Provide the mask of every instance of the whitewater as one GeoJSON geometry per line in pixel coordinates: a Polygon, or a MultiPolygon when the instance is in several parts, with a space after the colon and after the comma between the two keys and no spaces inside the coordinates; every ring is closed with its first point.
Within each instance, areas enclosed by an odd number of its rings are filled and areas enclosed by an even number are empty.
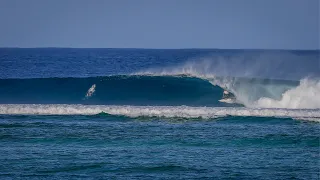
{"type": "Polygon", "coordinates": [[[319,51],[222,50],[212,49],[155,50],[151,49],[109,49],[37,48],[32,49],[16,48],[0,48],[0,179],[84,179],[88,178],[99,179],[306,179],[319,179],[319,133],[320,121],[319,88],[319,51]],[[225,89],[236,97],[234,103],[221,103],[225,89]]]}
{"type": "Polygon", "coordinates": [[[215,118],[227,116],[246,116],[269,117],[277,117],[290,118],[314,120],[320,122],[320,110],[305,110],[301,109],[297,110],[283,109],[270,109],[250,108],[232,107],[234,108],[216,107],[200,107],[178,106],[124,106],[90,105],[77,105],[55,104],[7,104],[5,105],[0,105],[0,114],[23,115],[93,115],[102,113],[106,113],[112,115],[135,117],[161,117],[172,118],[176,117],[189,118],[202,118],[206,119],[211,118],[215,118]]]}
{"type": "Polygon", "coordinates": [[[319,118],[320,100],[320,79],[316,76],[304,76],[299,80],[286,79],[282,80],[256,76],[266,74],[277,74],[274,67],[279,67],[282,63],[277,63],[280,58],[301,61],[301,57],[287,53],[263,53],[253,60],[246,62],[248,52],[241,55],[237,55],[231,58],[222,56],[205,56],[181,62],[174,65],[158,66],[147,68],[131,73],[118,73],[105,76],[77,77],[60,77],[0,79],[0,97],[2,101],[0,107],[0,114],[63,115],[80,114],[84,115],[104,113],[115,115],[122,115],[130,117],[147,116],[167,117],[204,118],[213,118],[221,116],[252,116],[275,117],[309,118],[315,119],[319,118]],[[236,102],[232,105],[219,102],[225,89],[230,92],[236,97],[236,102]],[[239,68],[243,63],[250,67],[239,68]],[[265,59],[271,59],[270,63],[265,63],[265,59]]]}
{"type": "MultiPolygon", "coordinates": [[[[250,108],[274,108],[297,109],[320,109],[320,78],[309,78],[307,77],[300,80],[298,85],[294,86],[286,84],[272,84],[272,79],[267,82],[263,79],[248,77],[216,76],[216,73],[228,74],[225,69],[227,68],[225,64],[222,68],[220,58],[218,62],[205,60],[189,61],[182,65],[176,67],[156,68],[142,71],[134,74],[135,75],[162,76],[187,76],[200,78],[209,81],[213,86],[218,86],[231,92],[236,96],[238,102],[250,108]],[[224,70],[220,69],[224,68],[224,70]]],[[[244,73],[248,75],[252,73],[244,73]]]]}

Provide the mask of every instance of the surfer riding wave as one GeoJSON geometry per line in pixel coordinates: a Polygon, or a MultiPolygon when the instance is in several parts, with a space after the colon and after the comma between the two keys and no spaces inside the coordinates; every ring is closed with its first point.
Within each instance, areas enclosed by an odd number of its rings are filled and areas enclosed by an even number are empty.
{"type": "Polygon", "coordinates": [[[222,99],[218,101],[221,101],[219,102],[230,103],[235,103],[236,101],[236,99],[234,95],[230,92],[226,90],[223,91],[222,99]]]}

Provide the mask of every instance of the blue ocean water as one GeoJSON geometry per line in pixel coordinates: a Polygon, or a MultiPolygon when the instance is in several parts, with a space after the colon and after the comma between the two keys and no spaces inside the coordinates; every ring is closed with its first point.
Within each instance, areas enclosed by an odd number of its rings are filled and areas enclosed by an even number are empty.
{"type": "Polygon", "coordinates": [[[169,50],[131,49],[93,49],[47,48],[21,49],[17,48],[1,48],[0,53],[0,179],[203,179],[320,179],[320,130],[320,68],[319,51],[250,50],[188,49],[169,50]],[[227,103],[221,100],[224,89],[235,95],[235,100],[227,103]]]}

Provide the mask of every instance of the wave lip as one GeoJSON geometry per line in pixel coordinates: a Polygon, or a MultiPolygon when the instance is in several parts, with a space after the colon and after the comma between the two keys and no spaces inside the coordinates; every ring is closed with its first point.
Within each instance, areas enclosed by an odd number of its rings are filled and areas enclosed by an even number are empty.
{"type": "Polygon", "coordinates": [[[271,109],[235,107],[201,107],[179,106],[126,106],[104,105],[86,105],[76,104],[72,105],[62,104],[2,104],[0,107],[0,114],[15,115],[91,115],[98,114],[103,112],[112,115],[118,115],[132,117],[164,117],[171,118],[175,117],[190,118],[214,118],[226,116],[246,116],[269,117],[287,117],[299,119],[312,119],[320,122],[320,110],[318,109],[271,109]]]}
{"type": "Polygon", "coordinates": [[[288,80],[264,79],[242,76],[244,77],[224,76],[219,76],[216,74],[226,74],[220,71],[223,69],[227,69],[229,68],[216,66],[216,64],[211,61],[204,60],[202,61],[191,61],[179,66],[155,69],[150,69],[133,74],[136,75],[159,76],[178,76],[185,75],[189,77],[195,77],[206,80],[213,85],[218,86],[231,92],[235,95],[239,103],[247,107],[254,108],[256,107],[261,108],[275,108],[298,109],[320,109],[320,79],[315,79],[305,78],[298,81],[288,80]]]}

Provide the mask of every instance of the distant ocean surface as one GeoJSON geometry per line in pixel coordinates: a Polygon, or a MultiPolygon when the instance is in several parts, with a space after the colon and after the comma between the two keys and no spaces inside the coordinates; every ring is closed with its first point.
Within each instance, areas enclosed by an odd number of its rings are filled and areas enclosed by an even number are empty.
{"type": "Polygon", "coordinates": [[[171,49],[84,49],[62,48],[0,48],[0,179],[189,179],[320,179],[320,51],[274,50],[171,49]],[[235,96],[232,102],[221,101],[224,90],[235,96]]]}

